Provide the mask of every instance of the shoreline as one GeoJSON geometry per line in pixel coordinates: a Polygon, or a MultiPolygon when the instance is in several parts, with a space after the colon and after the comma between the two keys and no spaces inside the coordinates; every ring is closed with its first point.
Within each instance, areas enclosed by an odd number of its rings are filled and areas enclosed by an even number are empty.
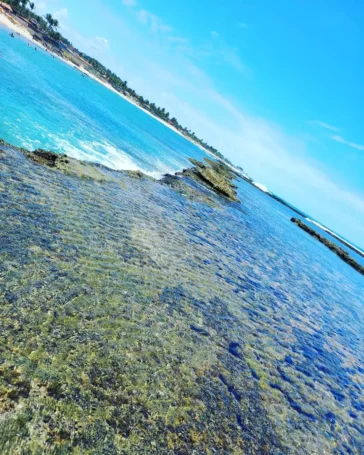
{"type": "Polygon", "coordinates": [[[95,76],[84,68],[76,66],[75,64],[65,58],[58,55],[47,49],[40,43],[33,39],[32,35],[20,24],[16,24],[11,21],[6,14],[0,12],[0,27],[4,26],[7,29],[19,34],[22,37],[36,46],[39,47],[68,65],[86,75],[106,88],[112,91],[128,102],[136,107],[185,139],[203,151],[208,155],[221,160],[221,159],[191,139],[187,137],[174,127],[138,104],[132,99],[113,88],[111,85],[95,76]]]}
{"type": "MultiPolygon", "coordinates": [[[[251,182],[242,171],[240,171],[237,167],[215,155],[211,152],[193,140],[186,136],[177,129],[168,123],[152,113],[128,96],[118,91],[107,82],[102,80],[83,67],[78,66],[68,59],[57,54],[48,49],[39,42],[35,40],[26,28],[19,23],[15,23],[4,13],[0,11],[0,28],[4,27],[6,29],[14,32],[20,35],[20,38],[45,51],[67,65],[92,79],[117,95],[126,101],[142,111],[182,137],[197,147],[209,156],[218,161],[222,162],[240,177],[270,197],[287,206],[301,216],[307,217],[305,214],[295,208],[289,203],[269,191],[265,191],[259,186],[255,182],[251,182]]],[[[354,246],[342,239],[332,231],[325,227],[324,231],[351,249],[359,255],[364,257],[364,253],[354,246]]]]}

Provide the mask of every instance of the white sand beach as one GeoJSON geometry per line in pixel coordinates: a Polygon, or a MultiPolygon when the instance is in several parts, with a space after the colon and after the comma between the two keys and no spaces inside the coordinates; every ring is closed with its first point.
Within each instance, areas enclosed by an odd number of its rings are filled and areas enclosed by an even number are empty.
{"type": "Polygon", "coordinates": [[[32,36],[26,28],[22,26],[19,22],[15,22],[15,19],[11,18],[11,19],[5,14],[0,11],[0,26],[2,25],[6,27],[13,32],[18,34],[30,41],[35,42],[32,37],[32,36]]]}

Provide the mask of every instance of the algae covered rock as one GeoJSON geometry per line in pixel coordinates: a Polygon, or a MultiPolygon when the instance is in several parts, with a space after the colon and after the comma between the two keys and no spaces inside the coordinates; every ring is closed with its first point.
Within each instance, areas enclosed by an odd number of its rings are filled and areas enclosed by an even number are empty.
{"type": "Polygon", "coordinates": [[[88,180],[119,182],[118,174],[123,174],[135,179],[140,179],[145,178],[154,181],[155,179],[145,174],[139,170],[127,170],[117,171],[109,168],[101,164],[92,162],[82,161],[62,153],[56,153],[50,150],[38,149],[32,151],[19,147],[14,146],[0,139],[0,146],[4,149],[12,149],[20,152],[33,162],[46,167],[61,171],[66,174],[88,180]]]}
{"type": "Polygon", "coordinates": [[[217,194],[222,195],[235,202],[240,202],[236,191],[237,187],[232,182],[233,179],[237,177],[237,174],[224,163],[221,161],[214,161],[205,157],[205,163],[190,158],[190,162],[195,166],[184,170],[180,173],[176,174],[185,177],[189,177],[195,180],[211,189],[217,194]]]}
{"type": "Polygon", "coordinates": [[[196,202],[200,202],[215,208],[217,208],[218,204],[214,197],[212,197],[209,191],[201,191],[201,189],[196,189],[191,186],[186,180],[177,175],[165,174],[163,178],[159,182],[164,185],[166,185],[178,192],[192,201],[196,202]]]}
{"type": "Polygon", "coordinates": [[[316,231],[308,226],[299,219],[292,217],[291,221],[303,230],[326,246],[344,261],[364,276],[364,267],[352,258],[347,251],[340,247],[336,244],[325,237],[321,235],[316,231]]]}
{"type": "Polygon", "coordinates": [[[56,167],[56,163],[63,162],[68,163],[67,156],[65,155],[61,155],[54,153],[54,152],[41,149],[36,149],[33,153],[29,154],[29,157],[34,161],[40,164],[46,165],[50,167],[56,167]]]}

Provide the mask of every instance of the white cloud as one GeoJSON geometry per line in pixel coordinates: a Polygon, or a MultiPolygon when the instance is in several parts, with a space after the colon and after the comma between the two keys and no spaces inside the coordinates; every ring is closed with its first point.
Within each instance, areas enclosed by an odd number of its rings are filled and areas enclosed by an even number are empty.
{"type": "Polygon", "coordinates": [[[43,14],[45,13],[47,8],[47,4],[46,1],[34,1],[34,2],[36,9],[37,14],[43,14]]]}
{"type": "Polygon", "coordinates": [[[65,20],[68,19],[68,10],[67,8],[63,8],[61,9],[56,11],[53,15],[53,17],[60,21],[60,22],[65,20]]]}
{"type": "Polygon", "coordinates": [[[345,139],[338,135],[333,135],[335,136],[331,136],[331,139],[335,141],[343,144],[355,149],[359,150],[364,151],[364,145],[360,144],[354,143],[350,141],[345,140],[345,139]]]}
{"type": "Polygon", "coordinates": [[[216,147],[236,164],[243,166],[254,179],[264,184],[271,190],[346,237],[360,244],[362,238],[364,214],[364,195],[346,188],[319,167],[317,162],[309,158],[304,140],[302,138],[289,135],[277,125],[263,118],[256,117],[242,111],[229,100],[214,90],[203,74],[195,79],[194,88],[187,87],[191,94],[192,101],[189,103],[182,99],[172,95],[168,97],[168,107],[170,112],[210,143],[216,147]],[[202,92],[212,107],[208,111],[197,108],[198,102],[198,92],[202,92]],[[225,121],[221,121],[217,116],[217,111],[225,121]],[[170,107],[172,102],[174,107],[170,107]]]}
{"type": "Polygon", "coordinates": [[[307,122],[311,124],[317,125],[325,129],[330,130],[335,132],[339,132],[340,131],[339,128],[338,128],[327,123],[322,121],[316,120],[312,121],[307,122]]]}
{"type": "Polygon", "coordinates": [[[179,44],[184,44],[188,43],[188,40],[185,38],[177,36],[169,36],[168,39],[169,42],[179,44]]]}
{"type": "Polygon", "coordinates": [[[243,75],[247,77],[251,77],[251,72],[248,68],[242,61],[240,57],[236,52],[234,49],[228,48],[224,48],[221,53],[223,61],[231,66],[237,71],[243,75]]]}
{"type": "Polygon", "coordinates": [[[103,37],[94,37],[96,38],[92,38],[90,42],[92,46],[99,50],[101,50],[109,48],[109,43],[107,38],[103,37]]]}
{"type": "Polygon", "coordinates": [[[149,25],[152,31],[170,32],[172,29],[171,27],[163,23],[163,21],[157,16],[143,9],[138,11],[137,16],[138,19],[142,24],[149,25]]]}

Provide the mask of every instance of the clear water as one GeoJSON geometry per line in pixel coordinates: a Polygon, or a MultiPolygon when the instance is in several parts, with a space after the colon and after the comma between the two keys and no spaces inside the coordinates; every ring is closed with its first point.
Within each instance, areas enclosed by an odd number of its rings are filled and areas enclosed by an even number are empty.
{"type": "MultiPolygon", "coordinates": [[[[42,441],[58,441],[69,454],[77,444],[98,453],[163,454],[217,453],[226,454],[360,455],[364,454],[364,278],[333,253],[289,221],[296,214],[241,180],[238,186],[241,205],[221,203],[214,207],[197,203],[157,183],[118,175],[119,183],[101,183],[70,177],[33,164],[12,149],[0,153],[0,301],[0,393],[5,386],[12,405],[0,399],[0,442],[13,449],[36,447],[42,453],[42,441]],[[20,375],[10,379],[2,373],[4,366],[20,375]],[[16,439],[17,422],[22,439],[16,439]]],[[[45,54],[27,48],[19,39],[12,40],[0,32],[0,83],[1,137],[19,146],[51,148],[119,168],[134,165],[156,173],[185,166],[187,156],[199,157],[202,152],[168,129],[107,90],[45,54]]]]}
{"type": "Polygon", "coordinates": [[[41,50],[36,51],[17,36],[14,40],[10,37],[8,31],[0,27],[0,138],[15,145],[30,149],[42,148],[65,153],[76,158],[98,162],[115,169],[139,169],[152,175],[180,170],[188,165],[187,157],[199,158],[206,155],[197,147],[159,122],[119,96],[88,77],[82,77],[80,72],[41,50]]]}

